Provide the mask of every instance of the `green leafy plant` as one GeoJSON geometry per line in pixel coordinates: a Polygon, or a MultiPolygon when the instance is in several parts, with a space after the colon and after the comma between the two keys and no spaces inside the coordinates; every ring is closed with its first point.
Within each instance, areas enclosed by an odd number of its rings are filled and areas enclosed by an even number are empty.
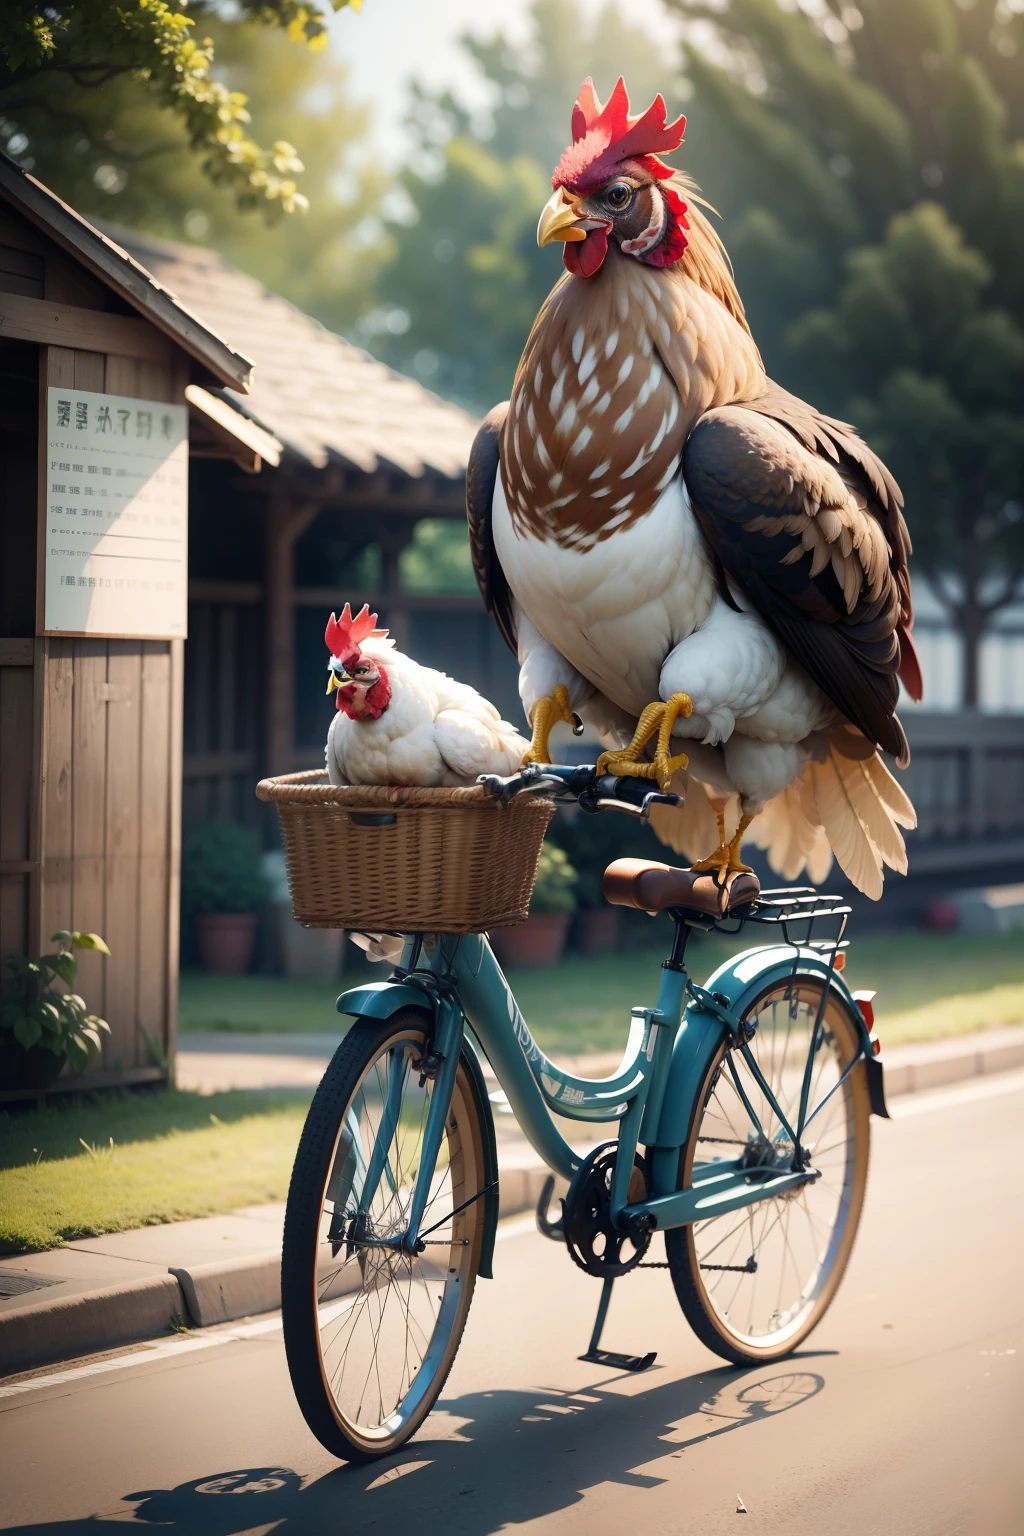
{"type": "MultiPolygon", "coordinates": [[[[305,210],[306,200],[294,179],[304,169],[291,144],[280,139],[263,148],[246,132],[250,121],[247,96],[219,80],[212,40],[194,29],[218,8],[198,5],[195,19],[165,0],[140,0],[126,5],[114,0],[59,0],[41,7],[36,0],[6,0],[0,46],[0,107],[5,115],[43,110],[61,121],[66,133],[82,132],[75,116],[61,104],[69,95],[89,89],[100,91],[124,76],[143,84],[154,101],[184,130],[191,150],[201,158],[203,173],[214,183],[231,188],[240,207],[262,206],[276,214],[305,210]]],[[[314,50],[326,46],[329,11],[321,5],[293,0],[240,0],[231,10],[235,23],[276,29],[314,50]]],[[[353,0],[331,0],[330,11],[340,10],[353,0]]]]}
{"type": "Polygon", "coordinates": [[[24,956],[9,956],[5,962],[15,979],[13,991],[0,1009],[0,1029],[10,1032],[25,1051],[37,1046],[57,1056],[66,1055],[73,1071],[82,1071],[100,1052],[103,1034],[110,1034],[108,1022],[88,1012],[85,1001],[76,993],[56,991],[57,981],[73,986],[78,971],[74,950],[93,950],[109,956],[109,950],[100,935],[79,931],[60,931],[51,937],[57,949],[34,960],[24,956]]]}
{"type": "Polygon", "coordinates": [[[551,843],[545,843],[541,850],[537,876],[530,905],[530,915],[571,913],[575,910],[577,875],[566,854],[561,848],[551,843]]]}
{"type": "Polygon", "coordinates": [[[260,867],[260,846],[254,834],[235,823],[224,820],[210,820],[197,825],[185,839],[182,858],[183,905],[188,916],[218,913],[243,913],[256,911],[267,898],[267,884],[260,867]]]}

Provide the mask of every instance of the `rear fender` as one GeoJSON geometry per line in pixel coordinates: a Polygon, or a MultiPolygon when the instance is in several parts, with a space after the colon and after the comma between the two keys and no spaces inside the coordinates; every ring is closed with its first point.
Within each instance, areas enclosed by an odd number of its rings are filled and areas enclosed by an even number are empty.
{"type": "MultiPolygon", "coordinates": [[[[742,1016],[765,988],[787,979],[793,973],[794,953],[792,947],[783,945],[747,951],[726,962],[706,983],[707,990],[724,992],[731,1000],[731,1011],[742,1016]]],[[[857,1030],[863,1049],[871,1112],[882,1118],[889,1118],[885,1100],[882,1062],[874,1055],[869,1028],[841,973],[830,968],[827,958],[818,950],[801,947],[797,956],[801,974],[815,974],[828,983],[830,990],[844,1008],[857,1030]]]]}
{"type": "MultiPolygon", "coordinates": [[[[482,1129],[483,1145],[483,1187],[489,1192],[484,1195],[483,1245],[478,1273],[481,1278],[493,1278],[493,1254],[499,1211],[498,1165],[493,1114],[477,1049],[469,1036],[464,1034],[462,1048],[463,1059],[482,1129]]],[[[337,1010],[342,1013],[377,1019],[388,1019],[404,1008],[416,1008],[434,1020],[436,1007],[433,997],[424,989],[409,983],[384,981],[349,990],[338,997],[337,1010]]]]}
{"type": "MultiPolygon", "coordinates": [[[[676,1187],[679,1150],[687,1139],[694,1109],[694,1094],[728,1028],[696,1004],[689,1004],[675,1040],[663,1107],[653,1148],[654,1183],[657,1193],[676,1187]]],[[[724,963],[706,982],[703,989],[721,997],[732,1014],[741,1018],[765,989],[793,975],[795,953],[790,945],[751,949],[724,963]]],[[[801,948],[797,957],[800,972],[825,979],[857,1029],[865,1051],[865,1062],[872,1113],[887,1117],[881,1063],[873,1056],[868,1027],[841,975],[832,971],[819,951],[801,948]]]]}

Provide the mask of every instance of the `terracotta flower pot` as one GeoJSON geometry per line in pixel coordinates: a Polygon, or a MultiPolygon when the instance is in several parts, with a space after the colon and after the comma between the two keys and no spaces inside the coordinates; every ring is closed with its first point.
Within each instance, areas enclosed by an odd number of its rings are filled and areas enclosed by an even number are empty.
{"type": "Polygon", "coordinates": [[[210,913],[196,916],[196,936],[203,969],[214,974],[238,976],[247,973],[251,964],[258,917],[256,913],[210,913]]]}
{"type": "Polygon", "coordinates": [[[578,911],[576,925],[576,943],[581,953],[589,956],[612,952],[618,949],[621,938],[621,911],[617,908],[607,906],[599,908],[583,908],[578,911]]]}
{"type": "Polygon", "coordinates": [[[25,1050],[9,1031],[4,1031],[0,1038],[0,1087],[13,1090],[18,1089],[45,1090],[57,1079],[67,1060],[66,1054],[57,1055],[38,1045],[25,1050]]]}
{"type": "Polygon", "coordinates": [[[559,913],[555,914],[533,914],[520,926],[496,930],[490,935],[502,966],[511,967],[537,968],[556,965],[564,952],[571,914],[559,913]]]}

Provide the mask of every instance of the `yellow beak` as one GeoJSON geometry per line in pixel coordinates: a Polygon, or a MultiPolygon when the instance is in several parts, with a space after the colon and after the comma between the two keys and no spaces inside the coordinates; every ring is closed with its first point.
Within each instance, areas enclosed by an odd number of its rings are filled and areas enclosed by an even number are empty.
{"type": "Polygon", "coordinates": [[[329,697],[335,690],[339,690],[344,684],[351,681],[346,672],[340,679],[334,671],[330,670],[326,692],[329,697]]]}
{"type": "Polygon", "coordinates": [[[562,187],[554,192],[540,215],[537,232],[537,242],[540,247],[555,241],[566,242],[585,241],[588,232],[579,222],[585,218],[585,214],[577,202],[562,187]]]}

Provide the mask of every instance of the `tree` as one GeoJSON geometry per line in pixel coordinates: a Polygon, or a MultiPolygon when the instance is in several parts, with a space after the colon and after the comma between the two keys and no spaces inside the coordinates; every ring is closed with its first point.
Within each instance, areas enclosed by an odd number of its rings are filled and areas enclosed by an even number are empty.
{"type": "Polygon", "coordinates": [[[253,226],[258,216],[210,180],[190,147],[187,129],[162,107],[145,84],[126,74],[111,80],[101,91],[64,83],[53,110],[37,108],[0,123],[0,136],[18,160],[87,217],[167,238],[208,245],[335,329],[347,329],[366,303],[372,270],[380,257],[378,232],[371,219],[383,190],[383,176],[359,154],[366,130],[366,112],[349,104],[345,67],[329,53],[292,46],[266,26],[210,20],[219,75],[227,90],[253,100],[253,128],[266,141],[283,140],[301,145],[309,208],[293,217],[272,218],[269,227],[253,226]]]}
{"type": "MultiPolygon", "coordinates": [[[[0,36],[0,110],[17,131],[27,131],[42,117],[75,128],[75,109],[66,94],[103,88],[127,78],[144,84],[152,99],[184,130],[191,150],[202,157],[203,171],[214,183],[232,188],[240,207],[264,205],[280,213],[306,206],[293,177],[303,168],[290,143],[281,139],[265,150],[247,135],[247,97],[215,77],[213,40],[193,36],[195,21],[161,0],[58,0],[44,7],[35,0],[6,0],[3,32],[0,36]]],[[[325,14],[315,0],[234,0],[234,13],[243,20],[278,29],[316,49],[326,43],[325,14]]],[[[214,13],[212,0],[200,0],[195,13],[206,24],[214,13]]],[[[333,9],[340,9],[351,0],[332,0],[333,9]]]]}
{"type": "Polygon", "coordinates": [[[1024,509],[1020,500],[1024,476],[1024,332],[1007,311],[987,303],[993,272],[983,255],[966,245],[960,230],[938,204],[924,202],[893,218],[880,245],[859,248],[851,254],[835,308],[809,312],[790,332],[791,351],[826,405],[856,419],[900,479],[911,509],[915,560],[954,619],[963,641],[963,703],[972,708],[979,703],[979,645],[993,614],[1021,595],[1024,566],[1024,509]]]}
{"type": "Polygon", "coordinates": [[[608,4],[588,28],[573,0],[533,0],[534,39],[528,48],[519,48],[502,37],[486,44],[467,37],[462,43],[493,88],[496,103],[489,133],[483,138],[451,95],[418,97],[414,116],[421,147],[400,180],[406,199],[403,219],[391,223],[394,259],[381,269],[377,288],[380,304],[362,330],[373,350],[440,391],[482,411],[507,396],[522,347],[539,306],[561,272],[556,253],[536,249],[536,219],[550,192],[550,173],[568,138],[570,106],[585,75],[610,82],[623,71],[636,97],[648,99],[665,86],[663,53],[646,33],[624,21],[617,7],[608,4]]]}
{"type": "Polygon", "coordinates": [[[1024,589],[1024,416],[1024,14],[999,0],[857,0],[782,7],[776,0],[667,0],[689,21],[713,28],[719,56],[713,61],[688,30],[687,69],[694,87],[690,167],[705,174],[726,217],[726,236],[752,323],[771,372],[791,388],[861,425],[904,483],[918,568],[928,575],[964,641],[964,704],[977,705],[979,645],[993,614],[1024,589]]]}

